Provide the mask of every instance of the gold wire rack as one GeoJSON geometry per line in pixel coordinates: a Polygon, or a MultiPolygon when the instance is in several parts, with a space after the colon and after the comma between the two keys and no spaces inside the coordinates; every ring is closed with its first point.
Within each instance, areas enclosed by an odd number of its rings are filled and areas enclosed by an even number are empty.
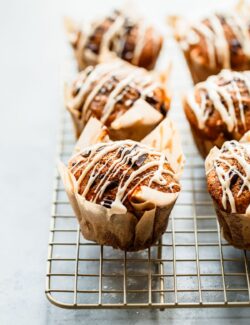
{"type": "MultiPolygon", "coordinates": [[[[190,132],[180,109],[179,95],[173,102],[175,119],[178,123],[183,139],[183,147],[186,158],[186,163],[182,180],[182,192],[172,212],[167,230],[159,243],[146,250],[138,252],[125,252],[102,246],[84,239],[81,234],[74,214],[70,206],[60,178],[56,171],[53,195],[46,281],[46,295],[51,302],[59,307],[76,309],[85,308],[155,308],[162,309],[174,307],[217,307],[250,306],[250,276],[249,253],[229,246],[221,236],[211,200],[207,193],[204,170],[204,164],[192,142],[190,132]]],[[[71,154],[74,144],[72,126],[67,113],[63,113],[62,118],[58,154],[58,158],[66,163],[71,154]]],[[[175,80],[173,86],[181,90],[181,85],[187,78],[175,80]]]]}

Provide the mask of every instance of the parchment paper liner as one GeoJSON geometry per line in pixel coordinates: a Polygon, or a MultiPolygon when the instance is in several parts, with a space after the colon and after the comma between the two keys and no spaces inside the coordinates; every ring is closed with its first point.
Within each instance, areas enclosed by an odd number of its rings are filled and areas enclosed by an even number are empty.
{"type": "MultiPolygon", "coordinates": [[[[169,216],[179,193],[165,193],[154,190],[144,186],[138,192],[134,194],[131,203],[142,215],[139,221],[131,212],[108,209],[100,205],[88,201],[76,192],[74,184],[75,180],[69,172],[66,166],[60,162],[58,167],[70,202],[79,222],[82,234],[87,240],[91,240],[103,245],[113,246],[115,248],[119,248],[123,250],[134,251],[147,248],[159,240],[167,227],[169,216]]],[[[97,133],[99,133],[101,138],[105,132],[101,123],[95,119],[91,119],[88,123],[88,130],[94,129],[91,125],[95,124],[95,139],[88,136],[88,140],[89,144],[95,144],[97,133]],[[96,128],[99,123],[99,129],[96,128]]],[[[180,140],[175,136],[176,140],[163,139],[161,145],[169,156],[175,146],[179,151],[180,145],[176,144],[180,140]],[[167,143],[171,143],[175,145],[169,150],[167,143]]],[[[173,154],[173,169],[180,173],[183,166],[183,154],[180,152],[173,154]]],[[[87,128],[86,128],[80,138],[76,146],[76,151],[82,150],[86,145],[85,137],[87,128]]],[[[171,124],[167,119],[162,122],[160,127],[171,124]]],[[[155,130],[151,140],[155,137],[157,132],[155,130]]],[[[144,143],[148,143],[145,138],[144,143]]]]}
{"type": "MultiPolygon", "coordinates": [[[[142,139],[148,134],[163,120],[164,116],[142,98],[140,98],[134,102],[134,104],[120,117],[113,121],[109,128],[109,135],[112,140],[116,140],[131,139],[139,142],[142,139]]],[[[79,112],[72,108],[70,104],[73,99],[71,92],[71,86],[67,83],[65,83],[64,90],[64,104],[71,116],[73,123],[76,138],[78,138],[86,126],[85,122],[81,119],[79,119],[79,112]]],[[[172,65],[170,61],[168,61],[165,70],[161,72],[146,72],[152,75],[154,80],[160,84],[165,89],[166,83],[170,73],[172,65]]],[[[130,64],[112,56],[102,60],[106,62],[114,62],[121,61],[125,65],[131,66],[130,64]]],[[[170,105],[169,92],[164,99],[168,108],[170,105]]]]}
{"type": "MultiPolygon", "coordinates": [[[[229,213],[224,211],[219,208],[214,200],[214,204],[223,237],[233,246],[237,248],[243,249],[250,250],[250,206],[247,210],[245,214],[235,213],[229,213]]],[[[220,150],[215,146],[210,152],[206,159],[205,163],[205,167],[206,173],[212,168],[213,161],[218,154],[220,150]]],[[[246,139],[250,143],[250,132],[247,132],[248,135],[248,140],[246,134],[242,139],[241,142],[245,142],[246,139]]]]}
{"type": "MultiPolygon", "coordinates": [[[[167,17],[167,23],[173,28],[174,37],[179,44],[184,56],[191,75],[194,84],[198,83],[207,79],[209,76],[218,74],[223,68],[222,66],[216,65],[212,69],[208,63],[204,64],[203,59],[199,59],[199,53],[193,52],[191,53],[187,44],[186,43],[185,38],[192,24],[185,18],[181,16],[176,15],[167,17]]],[[[241,15],[248,15],[249,11],[249,6],[246,1],[242,0],[238,0],[236,4],[230,9],[231,11],[241,15]]],[[[249,69],[249,65],[244,67],[242,66],[239,70],[243,71],[249,69]]],[[[237,68],[233,70],[238,70],[237,68]]]]}

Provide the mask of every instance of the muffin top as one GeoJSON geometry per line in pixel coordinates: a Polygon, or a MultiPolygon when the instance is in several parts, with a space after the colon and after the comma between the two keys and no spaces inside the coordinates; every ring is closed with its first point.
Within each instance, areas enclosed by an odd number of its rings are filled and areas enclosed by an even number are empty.
{"type": "Polygon", "coordinates": [[[246,213],[247,210],[250,204],[250,143],[242,143],[234,140],[225,142],[221,149],[214,148],[208,157],[206,162],[207,166],[207,178],[208,190],[213,199],[221,210],[231,213],[246,213]]]}
{"type": "Polygon", "coordinates": [[[220,13],[211,15],[201,21],[190,26],[190,27],[181,40],[182,45],[184,50],[189,52],[191,58],[201,65],[208,67],[212,69],[217,68],[221,69],[226,68],[231,68],[237,70],[246,70],[250,63],[250,22],[249,15],[245,15],[239,12],[231,13],[220,13]]]}
{"type": "Polygon", "coordinates": [[[162,85],[158,82],[145,70],[141,68],[137,68],[128,64],[121,60],[115,60],[108,63],[99,64],[95,67],[91,66],[87,68],[79,74],[77,78],[69,88],[69,95],[66,101],[66,105],[71,112],[72,110],[85,125],[90,117],[95,117],[108,127],[110,126],[112,122],[124,114],[128,110],[129,110],[138,99],[143,99],[160,113],[164,117],[169,107],[170,101],[162,85]]]}
{"type": "Polygon", "coordinates": [[[101,143],[89,147],[80,153],[76,155],[69,161],[68,168],[74,180],[75,191],[87,200],[101,205],[107,208],[118,208],[132,212],[135,212],[132,203],[142,203],[140,194],[146,187],[161,193],[175,193],[180,191],[180,186],[170,165],[165,155],[158,152],[149,147],[137,142],[129,140],[121,141],[101,143]]]}
{"type": "Polygon", "coordinates": [[[217,138],[222,132],[227,140],[234,139],[239,140],[244,133],[248,130],[250,130],[250,72],[234,72],[230,70],[223,70],[217,75],[211,76],[205,81],[197,84],[194,88],[188,95],[186,99],[188,105],[191,110],[191,114],[187,114],[190,123],[200,131],[204,137],[212,140],[217,138]]]}
{"type": "Polygon", "coordinates": [[[146,23],[143,19],[136,19],[129,16],[123,12],[115,9],[110,15],[92,23],[88,31],[87,30],[79,31],[72,43],[74,48],[79,48],[82,53],[82,59],[87,61],[98,62],[98,56],[106,51],[113,51],[117,56],[134,65],[140,66],[148,69],[152,69],[154,65],[161,48],[163,40],[162,36],[151,26],[146,23]],[[151,46],[148,45],[152,42],[151,46]]]}

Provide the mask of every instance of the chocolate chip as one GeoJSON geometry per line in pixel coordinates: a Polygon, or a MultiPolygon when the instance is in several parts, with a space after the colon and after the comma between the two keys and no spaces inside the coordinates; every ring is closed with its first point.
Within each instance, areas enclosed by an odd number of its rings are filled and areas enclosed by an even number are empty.
{"type": "Polygon", "coordinates": [[[107,186],[105,190],[106,191],[104,192],[109,191],[119,186],[117,185],[119,184],[118,181],[110,181],[110,182],[107,186]]]}
{"type": "Polygon", "coordinates": [[[123,56],[124,59],[129,60],[133,58],[133,52],[127,51],[129,52],[126,52],[123,56]]]}
{"type": "Polygon", "coordinates": [[[239,177],[238,174],[234,173],[234,171],[230,171],[229,176],[231,177],[230,184],[230,188],[232,188],[236,183],[239,177]]]}
{"type": "Polygon", "coordinates": [[[89,43],[87,46],[87,48],[91,50],[93,52],[97,54],[99,49],[98,44],[93,43],[89,43]]]}
{"type": "Polygon", "coordinates": [[[239,49],[241,48],[241,45],[238,39],[234,38],[236,39],[232,39],[230,43],[231,49],[231,51],[235,54],[237,54],[239,49]]]}
{"type": "Polygon", "coordinates": [[[111,208],[111,206],[113,202],[111,199],[105,198],[104,199],[101,203],[101,204],[107,208],[111,208]]]}
{"type": "Polygon", "coordinates": [[[149,154],[143,154],[135,161],[134,165],[138,167],[142,166],[143,163],[146,159],[148,155],[149,154]]]}
{"type": "Polygon", "coordinates": [[[158,103],[157,99],[153,96],[146,96],[145,100],[150,104],[154,105],[158,103]]]}
{"type": "Polygon", "coordinates": [[[90,157],[89,156],[91,152],[91,150],[89,150],[86,152],[81,153],[81,156],[84,158],[90,157]]]}

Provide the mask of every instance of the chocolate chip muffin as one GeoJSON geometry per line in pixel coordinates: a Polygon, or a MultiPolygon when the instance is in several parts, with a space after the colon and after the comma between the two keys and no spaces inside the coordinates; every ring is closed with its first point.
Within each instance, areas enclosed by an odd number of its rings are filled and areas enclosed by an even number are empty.
{"type": "Polygon", "coordinates": [[[133,19],[121,11],[115,10],[110,15],[92,23],[88,28],[82,29],[68,21],[66,27],[69,33],[69,38],[75,54],[80,71],[81,70],[88,65],[94,65],[99,63],[102,55],[110,52],[115,54],[120,58],[134,65],[148,69],[153,69],[162,47],[163,39],[161,35],[151,26],[141,19],[133,19]]]}
{"type": "Polygon", "coordinates": [[[231,139],[238,140],[250,129],[250,72],[235,72],[228,70],[224,70],[216,76],[211,76],[205,81],[197,84],[187,95],[184,99],[184,107],[187,118],[190,124],[194,139],[201,154],[205,158],[213,146],[221,147],[224,142],[231,139]]]}
{"type": "Polygon", "coordinates": [[[76,137],[79,137],[86,124],[91,117],[98,118],[109,130],[111,139],[115,140],[126,139],[140,140],[146,136],[166,115],[170,105],[170,100],[162,83],[155,78],[144,69],[135,67],[120,60],[112,60],[111,62],[99,64],[95,66],[90,66],[80,73],[75,81],[70,85],[66,86],[65,91],[65,104],[71,115],[74,123],[76,133],[76,137]]]}
{"type": "Polygon", "coordinates": [[[250,142],[240,142],[234,140],[225,142],[221,149],[213,148],[206,160],[206,169],[208,190],[214,202],[218,218],[224,237],[229,243],[238,248],[246,249],[250,249],[250,163],[250,142]]]}
{"type": "Polygon", "coordinates": [[[202,20],[189,26],[182,34],[177,37],[183,51],[193,79],[194,83],[197,83],[206,80],[208,76],[219,73],[223,69],[230,69],[239,71],[250,70],[250,20],[249,15],[243,10],[235,10],[229,13],[225,13],[213,14],[202,20]]]}
{"type": "Polygon", "coordinates": [[[71,158],[64,174],[64,182],[69,198],[79,220],[83,235],[86,239],[95,241],[104,245],[108,245],[125,250],[137,250],[149,247],[159,239],[166,229],[169,215],[180,191],[180,184],[164,153],[160,153],[145,145],[131,140],[120,141],[96,144],[86,148],[71,158]]]}

